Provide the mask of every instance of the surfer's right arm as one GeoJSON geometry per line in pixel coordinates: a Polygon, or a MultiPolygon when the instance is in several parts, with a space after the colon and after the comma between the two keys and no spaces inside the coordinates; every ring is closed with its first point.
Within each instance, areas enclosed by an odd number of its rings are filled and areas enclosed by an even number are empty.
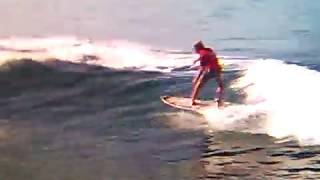
{"type": "Polygon", "coordinates": [[[197,63],[199,60],[200,62],[200,58],[197,59],[193,61],[193,65],[197,63]]]}

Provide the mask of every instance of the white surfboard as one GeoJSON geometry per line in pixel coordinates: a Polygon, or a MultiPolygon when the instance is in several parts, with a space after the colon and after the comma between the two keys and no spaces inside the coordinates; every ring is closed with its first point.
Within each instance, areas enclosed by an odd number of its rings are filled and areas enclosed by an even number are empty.
{"type": "MultiPolygon", "coordinates": [[[[195,101],[197,105],[191,105],[191,98],[184,97],[170,96],[161,96],[160,98],[164,103],[168,105],[179,109],[191,111],[196,112],[201,114],[202,111],[208,108],[218,108],[218,105],[216,101],[212,100],[197,100],[195,101]]],[[[232,103],[228,102],[224,102],[224,107],[229,105],[232,103]]]]}

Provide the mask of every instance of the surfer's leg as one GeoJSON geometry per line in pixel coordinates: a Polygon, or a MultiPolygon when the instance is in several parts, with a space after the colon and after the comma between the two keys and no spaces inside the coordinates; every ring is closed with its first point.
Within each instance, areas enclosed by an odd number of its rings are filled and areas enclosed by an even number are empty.
{"type": "MultiPolygon", "coordinates": [[[[198,75],[193,78],[192,83],[192,92],[194,91],[194,88],[199,79],[201,75],[200,72],[198,75]]],[[[192,93],[191,93],[191,94],[192,94],[192,93]]]]}
{"type": "Polygon", "coordinates": [[[216,89],[216,98],[219,100],[217,100],[219,108],[220,107],[224,106],[223,105],[223,101],[224,89],[223,81],[221,73],[217,73],[216,79],[215,77],[218,87],[216,89]]]}
{"type": "Polygon", "coordinates": [[[204,75],[203,73],[199,78],[194,85],[194,87],[191,95],[192,103],[191,101],[192,105],[194,105],[196,104],[195,101],[198,95],[199,91],[203,85],[204,75]]]}
{"type": "Polygon", "coordinates": [[[214,77],[214,75],[213,77],[210,71],[209,72],[205,72],[203,75],[202,79],[199,86],[199,89],[203,87],[210,79],[214,77]]]}
{"type": "Polygon", "coordinates": [[[192,97],[197,83],[198,83],[200,78],[203,74],[204,73],[200,72],[193,78],[192,83],[191,97],[192,97]]]}

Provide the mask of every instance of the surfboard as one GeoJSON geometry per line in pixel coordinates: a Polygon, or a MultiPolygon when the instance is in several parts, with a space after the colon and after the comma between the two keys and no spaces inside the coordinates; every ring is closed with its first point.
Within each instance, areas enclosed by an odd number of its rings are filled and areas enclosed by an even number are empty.
{"type": "MultiPolygon", "coordinates": [[[[174,96],[160,96],[160,98],[162,101],[164,103],[172,107],[184,110],[191,111],[199,113],[204,110],[208,108],[218,108],[218,105],[216,101],[212,100],[197,100],[195,101],[197,105],[191,105],[191,98],[174,96]]],[[[224,107],[229,105],[232,103],[228,102],[224,102],[224,107]]]]}

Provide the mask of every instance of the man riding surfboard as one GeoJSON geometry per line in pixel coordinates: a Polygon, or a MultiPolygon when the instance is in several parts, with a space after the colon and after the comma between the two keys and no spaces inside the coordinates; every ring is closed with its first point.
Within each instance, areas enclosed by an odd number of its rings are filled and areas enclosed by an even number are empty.
{"type": "Polygon", "coordinates": [[[192,101],[192,105],[196,105],[195,101],[198,95],[199,91],[204,84],[208,82],[209,79],[215,78],[216,81],[218,86],[216,90],[216,95],[218,104],[218,108],[223,106],[223,97],[224,87],[222,77],[222,68],[217,57],[216,53],[210,48],[205,47],[201,40],[199,41],[193,45],[194,48],[196,52],[200,56],[196,61],[195,59],[194,64],[198,61],[200,61],[200,66],[198,74],[193,78],[192,85],[192,91],[191,95],[192,101]]]}

